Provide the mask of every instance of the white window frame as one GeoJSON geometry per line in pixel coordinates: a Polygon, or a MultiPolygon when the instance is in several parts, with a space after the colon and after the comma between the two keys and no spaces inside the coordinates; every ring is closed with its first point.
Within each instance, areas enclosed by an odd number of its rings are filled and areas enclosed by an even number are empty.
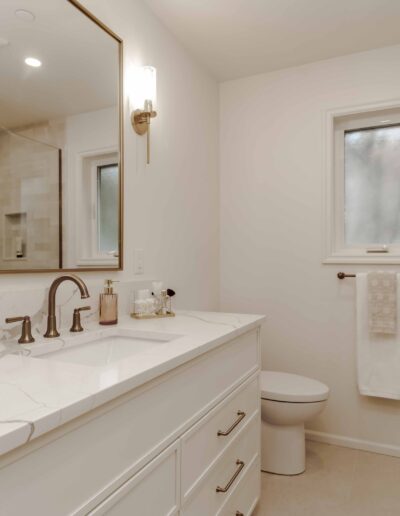
{"type": "Polygon", "coordinates": [[[91,192],[90,194],[92,206],[92,219],[91,238],[92,250],[91,255],[96,258],[118,257],[118,248],[114,250],[114,254],[99,252],[99,209],[98,198],[99,194],[98,189],[98,170],[100,167],[104,167],[112,165],[116,165],[118,169],[118,156],[109,156],[106,158],[93,159],[91,163],[90,178],[90,184],[91,192]]]}
{"type": "Polygon", "coordinates": [[[344,211],[345,207],[344,190],[344,131],[363,127],[384,125],[379,122],[387,116],[387,110],[399,110],[399,113],[390,113],[391,123],[400,123],[400,100],[394,100],[389,102],[362,105],[330,110],[325,113],[325,148],[324,209],[325,229],[324,241],[325,249],[323,263],[328,264],[400,264],[400,244],[390,244],[387,253],[367,253],[367,249],[381,247],[373,244],[362,246],[345,246],[344,229],[344,211]],[[345,124],[341,123],[338,119],[345,116],[349,118],[345,124]]]}
{"type": "Polygon", "coordinates": [[[97,266],[98,267],[117,267],[119,262],[117,249],[117,255],[111,255],[107,253],[98,253],[98,246],[97,194],[97,167],[117,163],[118,167],[120,166],[118,155],[118,149],[114,147],[108,147],[90,151],[80,152],[78,158],[79,162],[78,171],[79,179],[77,183],[76,199],[81,199],[80,203],[89,203],[91,216],[90,225],[90,229],[87,233],[80,222],[85,215],[82,213],[82,204],[78,204],[78,216],[76,222],[76,247],[78,251],[78,258],[75,264],[79,267],[97,266]],[[90,189],[83,195],[81,189],[84,171],[83,163],[85,159],[90,159],[90,189]],[[90,249],[83,250],[82,242],[90,243],[90,249]]]}

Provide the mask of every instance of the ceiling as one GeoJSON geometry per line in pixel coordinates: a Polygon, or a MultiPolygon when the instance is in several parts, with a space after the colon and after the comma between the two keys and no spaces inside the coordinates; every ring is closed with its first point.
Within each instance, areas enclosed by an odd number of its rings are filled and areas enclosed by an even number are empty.
{"type": "Polygon", "coordinates": [[[400,0],[200,0],[145,0],[152,10],[183,44],[193,54],[221,81],[275,70],[371,49],[400,43],[400,0]]]}
{"type": "Polygon", "coordinates": [[[14,129],[19,127],[66,116],[100,109],[116,105],[118,100],[119,64],[117,41],[94,23],[67,0],[0,0],[0,126],[14,129]],[[40,68],[31,68],[24,63],[24,59],[29,56],[38,57],[43,63],[40,68]],[[15,11],[19,9],[29,10],[36,17],[33,21],[17,17],[15,11]]]}

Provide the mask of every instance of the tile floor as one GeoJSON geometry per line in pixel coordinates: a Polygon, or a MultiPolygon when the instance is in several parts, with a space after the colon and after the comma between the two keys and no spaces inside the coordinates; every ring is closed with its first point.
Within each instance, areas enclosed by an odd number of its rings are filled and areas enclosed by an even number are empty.
{"type": "Polygon", "coordinates": [[[262,473],[262,493],[260,503],[252,516],[400,516],[400,459],[387,456],[313,442],[307,442],[307,471],[302,475],[290,477],[262,473]]]}

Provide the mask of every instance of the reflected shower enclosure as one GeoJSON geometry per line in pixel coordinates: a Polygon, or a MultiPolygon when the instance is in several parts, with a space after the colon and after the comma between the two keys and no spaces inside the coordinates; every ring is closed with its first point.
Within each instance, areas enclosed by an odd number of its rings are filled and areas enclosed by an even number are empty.
{"type": "Polygon", "coordinates": [[[61,165],[61,150],[56,147],[33,140],[29,135],[29,129],[22,135],[5,130],[0,130],[0,269],[7,270],[19,269],[62,268],[62,250],[61,195],[62,174],[61,165]]]}

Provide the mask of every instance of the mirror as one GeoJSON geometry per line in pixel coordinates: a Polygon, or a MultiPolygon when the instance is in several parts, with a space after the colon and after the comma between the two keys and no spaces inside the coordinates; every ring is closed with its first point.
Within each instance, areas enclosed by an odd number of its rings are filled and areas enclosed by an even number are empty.
{"type": "Polygon", "coordinates": [[[2,0],[0,6],[0,272],[109,269],[122,269],[122,131],[121,127],[122,95],[122,41],[74,0],[2,0]]]}

